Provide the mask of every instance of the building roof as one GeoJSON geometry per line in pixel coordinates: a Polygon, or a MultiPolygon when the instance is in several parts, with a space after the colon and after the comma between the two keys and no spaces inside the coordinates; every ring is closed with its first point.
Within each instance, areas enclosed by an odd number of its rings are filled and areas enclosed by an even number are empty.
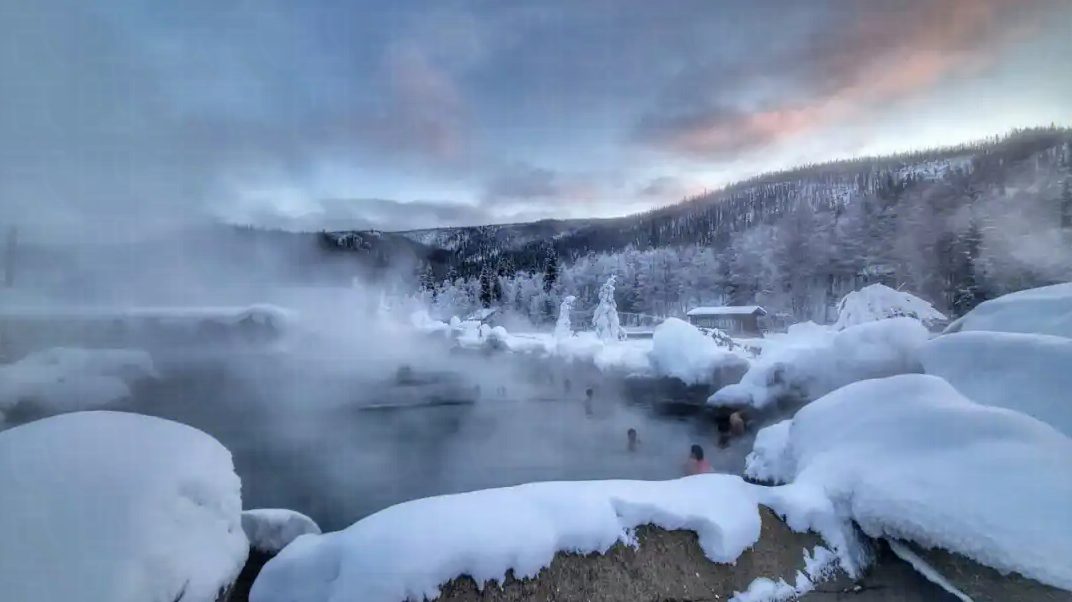
{"type": "Polygon", "coordinates": [[[694,308],[687,313],[687,316],[712,316],[735,315],[766,315],[766,312],[761,306],[725,306],[703,307],[694,308]]]}

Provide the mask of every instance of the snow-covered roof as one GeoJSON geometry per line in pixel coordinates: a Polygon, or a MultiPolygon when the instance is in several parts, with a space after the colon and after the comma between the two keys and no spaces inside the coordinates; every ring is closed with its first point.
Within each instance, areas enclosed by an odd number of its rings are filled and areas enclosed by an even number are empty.
{"type": "Polygon", "coordinates": [[[727,315],[748,315],[753,314],[766,315],[767,312],[760,306],[750,305],[752,306],[715,306],[694,308],[687,313],[688,316],[704,316],[727,315]]]}

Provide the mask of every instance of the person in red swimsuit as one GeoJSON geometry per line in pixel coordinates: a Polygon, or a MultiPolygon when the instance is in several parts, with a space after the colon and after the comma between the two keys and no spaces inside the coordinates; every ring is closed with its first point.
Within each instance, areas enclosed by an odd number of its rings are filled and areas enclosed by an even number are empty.
{"type": "Polygon", "coordinates": [[[699,445],[692,445],[691,447],[689,459],[686,470],[689,475],[693,475],[707,473],[711,473],[712,469],[708,462],[704,459],[704,449],[699,445]]]}

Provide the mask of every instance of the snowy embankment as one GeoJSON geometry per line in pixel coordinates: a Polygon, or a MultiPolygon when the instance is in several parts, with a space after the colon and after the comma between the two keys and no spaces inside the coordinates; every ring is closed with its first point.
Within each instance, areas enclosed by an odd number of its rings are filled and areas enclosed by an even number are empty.
{"type": "Polygon", "coordinates": [[[787,334],[773,337],[760,358],[754,361],[740,383],[719,389],[708,401],[710,405],[765,407],[785,397],[801,400],[813,399],[856,381],[922,371],[917,352],[930,339],[929,331],[917,320],[905,316],[862,323],[838,332],[809,323],[792,326],[787,334]]]}
{"type": "Polygon", "coordinates": [[[793,419],[761,431],[746,471],[750,477],[790,484],[772,490],[771,506],[786,515],[791,526],[818,528],[830,542],[839,536],[831,533],[831,525],[857,523],[868,536],[902,539],[955,552],[992,568],[1017,573],[1055,587],[1072,589],[1072,538],[1072,512],[1072,440],[1043,422],[1014,411],[975,404],[942,379],[927,375],[904,375],[856,383],[835,391],[801,409],[793,419]],[[813,509],[808,516],[799,512],[809,499],[813,509]]]}
{"type": "Polygon", "coordinates": [[[144,351],[124,349],[95,349],[56,348],[31,354],[12,364],[0,366],[0,416],[21,402],[33,403],[52,413],[98,408],[131,397],[130,386],[140,380],[158,377],[151,359],[144,351]]]}
{"type": "MultiPolygon", "coordinates": [[[[516,578],[535,577],[551,563],[556,553],[604,553],[617,543],[636,545],[633,529],[647,523],[669,530],[685,529],[695,531],[706,558],[718,563],[732,563],[759,540],[761,527],[758,501],[763,491],[734,476],[712,474],[662,482],[618,481],[557,483],[542,483],[424,499],[393,506],[336,533],[298,538],[265,566],[250,592],[252,602],[279,602],[300,599],[306,602],[351,599],[372,602],[389,602],[439,597],[442,584],[463,575],[471,576],[479,586],[493,580],[503,583],[511,569],[516,578]]],[[[820,550],[808,556],[808,574],[817,578],[834,559],[820,550]]],[[[803,589],[811,585],[808,576],[800,574],[795,583],[803,589]]]]}
{"type": "Polygon", "coordinates": [[[0,577],[3,599],[43,602],[69,602],[73,600],[213,602],[237,577],[248,554],[248,543],[242,529],[240,483],[229,452],[213,438],[189,426],[140,415],[100,411],[66,414],[0,432],[0,577]]]}

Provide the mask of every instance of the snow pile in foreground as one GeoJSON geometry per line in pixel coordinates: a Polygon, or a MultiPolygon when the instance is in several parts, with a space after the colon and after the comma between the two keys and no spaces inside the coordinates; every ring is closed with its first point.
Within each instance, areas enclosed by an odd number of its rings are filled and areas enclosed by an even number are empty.
{"type": "Polygon", "coordinates": [[[220,588],[233,583],[247,558],[248,544],[242,530],[240,486],[229,452],[213,438],[191,427],[151,417],[116,412],[82,412],[48,418],[0,433],[0,560],[0,577],[4,599],[43,602],[68,602],[72,600],[106,600],[110,602],[143,602],[150,600],[213,602],[220,588]]]}
{"type": "Polygon", "coordinates": [[[382,602],[438,597],[440,585],[461,575],[470,575],[479,585],[493,579],[502,582],[510,568],[517,578],[533,577],[550,564],[556,552],[603,553],[618,542],[633,543],[632,528],[649,523],[667,529],[693,529],[706,556],[715,562],[730,563],[759,539],[761,522],[752,487],[735,476],[709,474],[662,482],[619,481],[540,483],[418,500],[390,507],[339,532],[298,538],[265,566],[250,592],[252,602],[323,602],[342,599],[382,602]]]}
{"type": "Polygon", "coordinates": [[[722,388],[709,398],[708,404],[729,406],[746,405],[762,408],[784,396],[790,396],[802,400],[813,399],[855,381],[921,371],[918,356],[918,349],[927,342],[930,336],[926,328],[916,319],[899,317],[852,326],[840,332],[809,328],[765,347],[763,355],[756,361],[738,384],[722,388]]]}
{"type": "Polygon", "coordinates": [[[655,329],[651,353],[651,363],[657,374],[679,378],[687,384],[696,384],[710,382],[715,378],[717,370],[723,367],[738,366],[746,362],[742,358],[721,348],[715,340],[705,335],[693,325],[675,318],[669,318],[655,329]]]}
{"type": "Polygon", "coordinates": [[[828,579],[837,567],[837,556],[830,550],[821,546],[817,546],[812,553],[804,551],[805,572],[797,572],[794,584],[790,585],[783,580],[776,581],[763,577],[755,579],[749,586],[746,592],[736,592],[729,602],[781,602],[796,599],[814,590],[816,583],[828,579]]]}
{"type": "Polygon", "coordinates": [[[281,509],[254,509],[243,512],[241,517],[243,529],[251,546],[260,551],[270,553],[277,553],[300,536],[308,534],[318,535],[322,532],[319,526],[308,516],[291,510],[281,509]]]}
{"type": "MultiPolygon", "coordinates": [[[[790,526],[815,525],[824,510],[815,495],[824,495],[840,521],[854,520],[871,537],[894,537],[956,552],[1001,571],[1013,571],[1053,586],[1072,590],[1072,512],[1072,440],[1042,422],[1018,412],[974,404],[941,379],[930,375],[904,375],[850,384],[804,407],[792,421],[782,457],[766,461],[780,469],[756,476],[775,479],[787,472],[792,484],[770,490],[771,496],[793,502],[775,510],[787,513],[790,526]],[[811,517],[792,516],[806,510],[806,500],[812,500],[811,517]]],[[[829,529],[819,529],[830,542],[829,529]]]]}
{"type": "Polygon", "coordinates": [[[1072,340],[1056,336],[978,331],[950,334],[933,339],[921,349],[920,357],[926,373],[942,377],[961,393],[977,403],[1020,411],[1049,424],[1066,435],[1072,436],[1072,340]]]}
{"type": "Polygon", "coordinates": [[[1072,338],[1072,283],[1056,285],[1017,292],[984,302],[967,314],[954,322],[946,329],[947,333],[963,331],[989,331],[1046,334],[1072,338]]]}
{"type": "Polygon", "coordinates": [[[50,411],[58,412],[97,408],[127,398],[131,395],[130,385],[137,381],[158,376],[151,359],[145,351],[122,349],[99,349],[55,348],[31,354],[12,364],[0,367],[0,410],[9,409],[22,401],[31,401],[50,411]]]}
{"type": "Polygon", "coordinates": [[[918,297],[905,292],[895,290],[882,284],[872,284],[845,296],[838,305],[838,319],[832,328],[839,330],[865,323],[897,317],[907,317],[916,319],[927,325],[945,321],[947,317],[933,308],[931,304],[918,297]]]}

